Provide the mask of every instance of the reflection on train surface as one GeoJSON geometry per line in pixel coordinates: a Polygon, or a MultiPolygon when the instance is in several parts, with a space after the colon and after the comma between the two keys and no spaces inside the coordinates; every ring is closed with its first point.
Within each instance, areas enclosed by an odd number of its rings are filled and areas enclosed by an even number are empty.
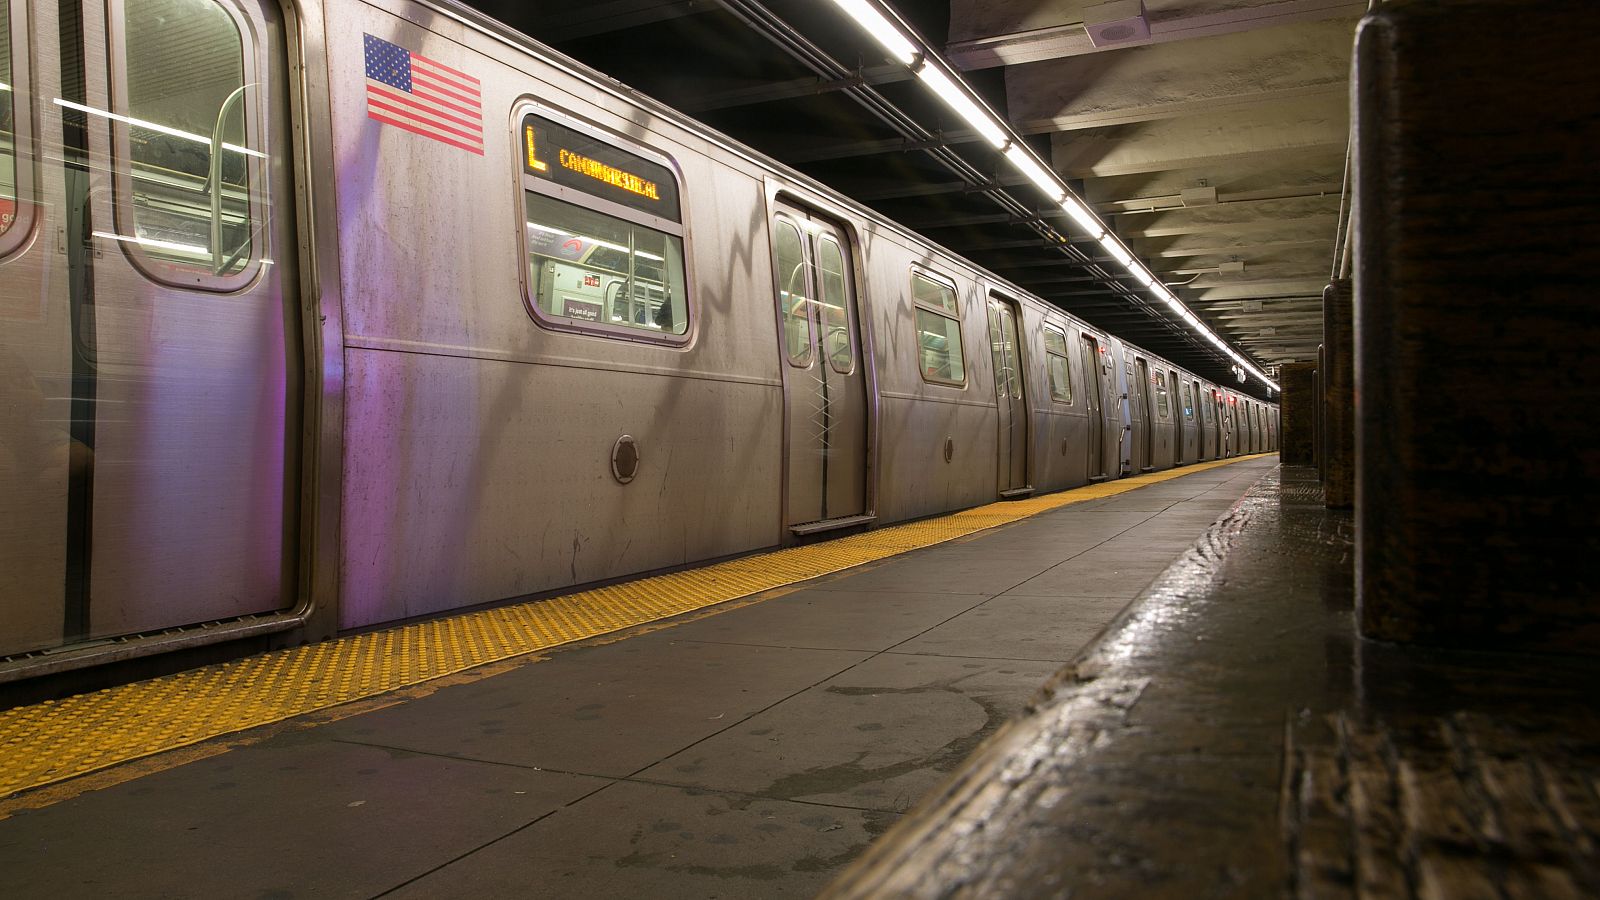
{"type": "Polygon", "coordinates": [[[239,0],[111,0],[103,5],[0,0],[0,613],[0,677],[6,680],[219,641],[297,642],[351,629],[782,545],[813,534],[865,527],[1162,468],[1277,448],[1277,407],[1197,376],[1081,321],[767,158],[451,3],[239,0]]]}

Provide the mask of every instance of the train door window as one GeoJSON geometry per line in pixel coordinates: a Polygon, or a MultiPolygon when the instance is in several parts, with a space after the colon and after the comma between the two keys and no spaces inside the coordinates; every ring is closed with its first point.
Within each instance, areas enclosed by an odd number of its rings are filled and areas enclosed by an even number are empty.
{"type": "Polygon", "coordinates": [[[825,330],[823,346],[831,367],[840,374],[848,374],[852,371],[854,358],[849,317],[845,262],[841,247],[831,235],[822,235],[818,238],[816,252],[819,278],[818,299],[821,304],[822,324],[825,330]]]}
{"type": "Polygon", "coordinates": [[[1044,328],[1044,340],[1048,373],[1049,388],[1052,399],[1068,404],[1072,402],[1070,371],[1065,334],[1062,330],[1047,324],[1044,328]]]}
{"type": "Polygon", "coordinates": [[[120,233],[113,235],[148,276],[178,286],[231,290],[245,285],[260,261],[265,239],[267,155],[264,151],[266,77],[259,68],[252,39],[256,32],[237,9],[214,0],[123,0],[111,6],[113,73],[121,108],[114,117],[117,157],[124,162],[116,174],[120,233]]]}
{"type": "Polygon", "coordinates": [[[960,316],[955,285],[941,276],[914,270],[911,276],[919,357],[919,369],[925,381],[964,387],[966,381],[960,316]]]}
{"type": "Polygon", "coordinates": [[[626,150],[577,124],[567,125],[530,112],[522,117],[523,177],[528,307],[538,321],[552,327],[627,338],[685,343],[690,324],[678,180],[665,157],[648,158],[643,149],[626,150]]]}
{"type": "Polygon", "coordinates": [[[13,81],[11,51],[11,19],[9,1],[0,3],[0,143],[0,183],[0,236],[11,227],[13,221],[16,199],[16,167],[13,81]]]}
{"type": "Polygon", "coordinates": [[[1170,418],[1170,410],[1167,387],[1164,376],[1158,372],[1152,378],[1156,396],[1156,402],[1159,418],[1164,419],[1170,418]]]}
{"type": "Polygon", "coordinates": [[[30,178],[32,172],[28,113],[25,105],[29,97],[26,59],[22,56],[29,43],[20,37],[25,33],[19,16],[13,16],[11,0],[0,0],[0,256],[8,253],[21,244],[28,230],[27,216],[31,207],[25,200],[31,197],[30,178]]]}
{"type": "Polygon", "coordinates": [[[1190,421],[1194,421],[1194,407],[1193,394],[1188,383],[1182,383],[1181,388],[1184,419],[1190,421]]]}
{"type": "Polygon", "coordinates": [[[785,352],[790,363],[802,369],[810,365],[812,341],[809,291],[802,238],[797,226],[785,216],[774,219],[775,254],[785,352]]]}

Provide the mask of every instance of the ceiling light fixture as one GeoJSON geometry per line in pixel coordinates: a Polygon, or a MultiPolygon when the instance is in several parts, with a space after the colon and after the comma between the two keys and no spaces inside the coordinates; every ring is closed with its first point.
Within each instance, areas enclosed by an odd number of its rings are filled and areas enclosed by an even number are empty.
{"type": "Polygon", "coordinates": [[[1060,203],[1066,196],[1058,184],[1055,175],[1035,160],[1022,145],[1014,143],[1005,150],[1005,156],[1020,173],[1047,195],[1054,193],[1053,201],[1060,203]]]}
{"type": "Polygon", "coordinates": [[[1089,237],[1096,240],[1127,272],[1171,307],[1190,328],[1207,339],[1274,392],[1280,387],[1230,346],[1151,274],[1049,167],[1045,165],[1006,123],[994,115],[957,73],[892,11],[878,0],[832,0],[835,4],[884,48],[894,60],[907,67],[994,149],[999,150],[1014,168],[1068,214],[1089,237]]]}
{"type": "Polygon", "coordinates": [[[1104,232],[1104,227],[1089,209],[1076,198],[1068,194],[1060,203],[1069,216],[1092,238],[1098,240],[1104,232]]]}
{"type": "Polygon", "coordinates": [[[1131,253],[1124,248],[1114,235],[1108,232],[1099,237],[1099,244],[1121,265],[1126,269],[1132,270],[1134,265],[1134,259],[1131,253]]]}
{"type": "Polygon", "coordinates": [[[919,78],[989,144],[996,149],[1005,149],[1011,140],[1006,128],[963,91],[961,86],[942,70],[925,62],[916,72],[919,78]]]}
{"type": "Polygon", "coordinates": [[[834,0],[835,4],[883,46],[897,62],[907,66],[914,66],[921,54],[917,46],[895,25],[867,0],[834,0]]]}

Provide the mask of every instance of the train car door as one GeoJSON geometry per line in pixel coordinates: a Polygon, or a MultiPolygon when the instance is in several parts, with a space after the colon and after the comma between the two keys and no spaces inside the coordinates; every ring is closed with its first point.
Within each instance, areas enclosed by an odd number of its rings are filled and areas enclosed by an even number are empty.
{"type": "Polygon", "coordinates": [[[1173,428],[1171,432],[1173,444],[1170,460],[1165,461],[1172,466],[1179,466],[1184,460],[1184,411],[1181,404],[1182,400],[1178,395],[1178,373],[1169,370],[1163,377],[1166,381],[1166,388],[1163,392],[1166,397],[1166,412],[1173,417],[1173,428]]]}
{"type": "Polygon", "coordinates": [[[1103,408],[1104,384],[1105,379],[1101,361],[1102,351],[1096,338],[1088,334],[1082,334],[1081,348],[1087,400],[1087,478],[1092,481],[1107,478],[1105,459],[1105,425],[1103,408]]]}
{"type": "Polygon", "coordinates": [[[72,328],[67,266],[50,237],[66,227],[63,180],[59,136],[47,145],[49,153],[38,152],[38,117],[49,127],[55,108],[49,99],[61,96],[59,65],[34,65],[35,53],[42,48],[53,61],[55,4],[24,5],[5,0],[0,5],[0,120],[0,656],[56,647],[81,635],[81,627],[66,621],[79,611],[75,552],[85,544],[68,536],[69,482],[88,459],[71,441],[72,328]],[[74,603],[66,602],[70,577],[74,603]]]}
{"type": "Polygon", "coordinates": [[[1155,466],[1154,460],[1156,441],[1156,420],[1154,406],[1154,393],[1151,389],[1149,366],[1148,361],[1142,357],[1136,357],[1136,370],[1133,380],[1135,385],[1132,400],[1136,408],[1140,410],[1143,417],[1143,430],[1142,439],[1139,444],[1142,457],[1138,464],[1142,471],[1152,471],[1155,466]]]}
{"type": "Polygon", "coordinates": [[[1241,415],[1239,409],[1236,395],[1229,393],[1226,397],[1226,411],[1228,427],[1227,431],[1228,439],[1228,453],[1231,458],[1240,455],[1244,446],[1241,415]]]}
{"type": "Polygon", "coordinates": [[[772,223],[786,398],[788,439],[786,523],[797,535],[865,521],[868,446],[866,380],[861,350],[858,304],[849,238],[841,226],[797,208],[780,205],[772,223]]]}
{"type": "Polygon", "coordinates": [[[1179,398],[1179,429],[1181,450],[1178,462],[1183,465],[1196,462],[1200,453],[1201,435],[1199,418],[1194,395],[1189,382],[1183,380],[1173,372],[1173,377],[1177,383],[1174,396],[1179,398]]]}
{"type": "Polygon", "coordinates": [[[997,468],[999,492],[1002,496],[1014,496],[1029,492],[1028,481],[1029,416],[1024,380],[1025,362],[1022,357],[1018,331],[1018,311],[1013,303],[991,293],[988,302],[988,320],[994,370],[997,405],[997,468]]]}
{"type": "MultiPolygon", "coordinates": [[[[255,0],[113,0],[100,4],[11,3],[11,10],[26,9],[39,79],[20,101],[38,128],[35,147],[19,147],[36,177],[32,205],[44,229],[0,281],[4,305],[37,303],[53,353],[31,380],[62,400],[61,418],[35,423],[54,459],[47,495],[31,496],[42,524],[62,520],[64,541],[53,553],[62,600],[40,598],[59,612],[50,644],[61,645],[280,611],[296,599],[301,378],[298,276],[285,21],[275,5],[255,0]]],[[[4,348],[31,338],[8,322],[0,326],[4,348]]],[[[14,645],[0,622],[0,655],[30,647],[14,645]]],[[[6,594],[0,608],[30,600],[6,594]]]]}
{"type": "Polygon", "coordinates": [[[1232,424],[1228,401],[1223,392],[1219,389],[1216,393],[1216,403],[1219,427],[1219,458],[1226,458],[1233,455],[1232,424]]]}

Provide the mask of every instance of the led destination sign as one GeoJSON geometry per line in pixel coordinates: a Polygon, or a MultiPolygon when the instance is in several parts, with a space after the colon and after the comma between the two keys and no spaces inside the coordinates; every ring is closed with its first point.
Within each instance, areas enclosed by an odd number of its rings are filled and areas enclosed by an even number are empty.
{"type": "Polygon", "coordinates": [[[535,177],[621,204],[629,208],[676,221],[681,221],[677,183],[671,169],[552,121],[533,115],[526,115],[522,124],[525,173],[535,177]]]}
{"type": "Polygon", "coordinates": [[[658,188],[656,183],[581,155],[562,149],[559,153],[560,163],[563,167],[588,176],[652,200],[660,200],[658,188]]]}

